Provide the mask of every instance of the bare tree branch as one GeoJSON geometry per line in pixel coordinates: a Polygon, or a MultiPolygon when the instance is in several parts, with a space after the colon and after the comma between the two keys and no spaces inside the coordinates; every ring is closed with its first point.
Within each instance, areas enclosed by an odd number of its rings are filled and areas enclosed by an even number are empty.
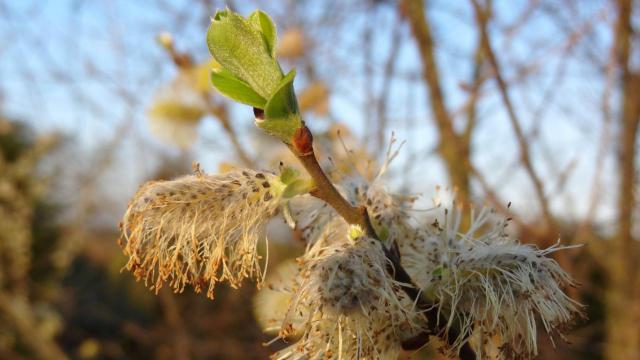
{"type": "Polygon", "coordinates": [[[508,87],[502,76],[501,70],[498,61],[491,45],[491,41],[487,29],[487,20],[486,12],[480,5],[477,0],[471,0],[475,12],[476,20],[478,24],[482,39],[483,47],[489,63],[493,69],[494,75],[496,81],[511,124],[515,133],[519,148],[522,163],[528,175],[534,186],[536,196],[547,224],[551,228],[555,228],[555,221],[549,207],[548,200],[545,194],[542,182],[533,165],[529,149],[529,145],[521,127],[521,125],[510,97],[508,87]]]}

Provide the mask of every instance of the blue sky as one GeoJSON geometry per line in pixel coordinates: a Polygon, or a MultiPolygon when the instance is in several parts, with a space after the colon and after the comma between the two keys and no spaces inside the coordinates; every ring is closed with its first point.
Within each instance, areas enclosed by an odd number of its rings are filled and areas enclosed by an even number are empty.
{"type": "MultiPolygon", "coordinates": [[[[157,88],[171,79],[176,71],[153,39],[160,30],[171,31],[180,49],[190,51],[201,61],[208,57],[204,39],[210,9],[203,9],[202,2],[176,1],[16,1],[0,4],[0,52],[0,110],[33,124],[40,132],[61,131],[69,135],[77,145],[69,160],[79,174],[92,166],[106,145],[115,146],[119,150],[98,183],[110,197],[114,215],[141,181],[168,157],[177,155],[178,151],[158,141],[149,134],[145,111],[157,88]],[[120,132],[128,134],[118,140],[120,132]]],[[[536,167],[545,179],[557,179],[552,169],[571,169],[564,192],[554,193],[557,184],[552,180],[546,185],[555,212],[572,217],[584,215],[589,197],[598,142],[602,133],[602,118],[599,111],[602,92],[602,80],[577,49],[560,56],[565,40],[549,16],[535,16],[511,39],[503,36],[500,28],[492,27],[497,49],[505,64],[524,62],[540,63],[537,75],[512,90],[525,132],[539,124],[540,133],[532,148],[536,167]],[[558,60],[564,57],[568,58],[563,68],[558,60]],[[549,88],[554,96],[544,97],[549,88]]],[[[266,10],[274,14],[281,32],[301,21],[309,28],[317,50],[317,72],[331,85],[331,114],[349,125],[361,137],[366,138],[371,114],[364,105],[369,91],[381,92],[383,66],[391,47],[390,27],[397,14],[383,5],[373,15],[365,16],[358,12],[332,14],[336,25],[328,29],[315,26],[328,2],[308,1],[294,8],[291,1],[264,2],[266,10]],[[373,48],[369,54],[361,53],[362,31],[368,26],[373,27],[373,48]],[[294,21],[289,11],[301,12],[305,17],[294,21]],[[364,66],[371,68],[371,79],[362,70],[364,66]]],[[[416,50],[405,26],[402,37],[406,39],[396,55],[403,78],[390,83],[389,119],[397,125],[397,137],[408,143],[390,176],[391,188],[408,182],[412,191],[424,193],[428,199],[436,184],[447,184],[446,176],[435,153],[436,135],[426,103],[426,94],[421,82],[416,50]],[[404,171],[407,160],[414,163],[409,172],[404,171]]],[[[515,166],[518,153],[512,130],[491,82],[487,86],[489,94],[482,102],[480,109],[481,118],[474,140],[474,163],[496,187],[505,202],[512,201],[517,212],[532,216],[537,212],[531,185],[520,167],[515,166]]],[[[467,2],[440,1],[430,2],[429,14],[439,45],[438,59],[450,108],[457,108],[467,97],[460,85],[470,74],[468,58],[475,40],[472,15],[467,2]]],[[[215,122],[207,121],[200,128],[201,137],[186,158],[199,160],[206,169],[216,170],[218,163],[228,158],[228,145],[215,122]]],[[[610,151],[603,172],[603,206],[598,214],[604,222],[612,216],[611,209],[615,195],[612,156],[610,151]]],[[[509,24],[524,12],[526,2],[496,1],[498,23],[509,24]]],[[[583,2],[576,9],[575,21],[594,19],[608,11],[602,1],[583,2]]],[[[246,107],[233,106],[235,127],[250,140],[251,113],[246,107]]],[[[607,27],[594,26],[589,36],[595,52],[602,52],[609,41],[607,27]]],[[[248,13],[254,6],[252,2],[237,0],[236,5],[241,12],[248,13]]],[[[310,118],[311,126],[319,129],[327,126],[326,120],[310,118]]],[[[303,75],[296,82],[296,88],[304,88],[305,80],[303,75]]],[[[347,2],[352,9],[359,9],[355,2],[347,2]]],[[[506,78],[514,76],[506,65],[506,78]]]]}

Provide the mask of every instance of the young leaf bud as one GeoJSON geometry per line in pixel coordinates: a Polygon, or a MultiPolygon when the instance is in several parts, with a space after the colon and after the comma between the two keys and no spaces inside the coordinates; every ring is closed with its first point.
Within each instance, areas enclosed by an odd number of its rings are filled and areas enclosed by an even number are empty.
{"type": "Polygon", "coordinates": [[[280,139],[289,145],[292,141],[295,131],[303,125],[293,87],[293,81],[295,77],[295,70],[284,76],[275,56],[277,37],[275,25],[267,14],[258,10],[246,18],[229,10],[217,11],[207,32],[207,42],[210,52],[222,67],[213,71],[211,76],[212,84],[224,95],[234,100],[262,110],[256,118],[256,125],[267,133],[280,139]]]}

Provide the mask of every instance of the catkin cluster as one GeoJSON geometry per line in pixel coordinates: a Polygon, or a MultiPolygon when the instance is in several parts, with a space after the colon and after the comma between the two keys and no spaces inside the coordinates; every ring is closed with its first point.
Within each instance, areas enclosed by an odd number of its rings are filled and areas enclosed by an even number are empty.
{"type": "MultiPolygon", "coordinates": [[[[450,339],[454,351],[470,341],[479,359],[500,353],[507,358],[520,357],[528,358],[537,354],[537,324],[541,323],[548,334],[560,334],[581,314],[581,305],[568,297],[563,289],[576,284],[548,254],[565,248],[557,246],[542,250],[530,245],[523,245],[505,233],[508,220],[500,220],[492,211],[484,209],[477,214],[472,210],[469,228],[462,232],[461,225],[463,214],[454,202],[450,207],[439,207],[421,216],[411,210],[413,198],[389,194],[378,180],[372,183],[350,181],[342,184],[341,190],[351,202],[365,204],[375,228],[386,246],[395,242],[399,246],[402,264],[426,297],[436,304],[446,329],[457,329],[458,338],[450,339]]],[[[301,207],[297,214],[304,239],[315,245],[307,250],[307,257],[317,248],[332,248],[341,235],[348,233],[348,225],[329,207],[319,205],[314,207],[301,207]]],[[[349,302],[349,293],[345,293],[339,302],[336,297],[320,297],[315,301],[325,309],[349,302]]],[[[309,346],[307,340],[299,346],[309,346]]],[[[349,286],[351,281],[342,280],[349,286]]]]}
{"type": "Polygon", "coordinates": [[[198,293],[206,288],[211,298],[216,282],[226,281],[234,288],[249,276],[261,283],[264,277],[257,248],[266,223],[280,207],[307,245],[305,252],[285,274],[281,272],[278,286],[271,285],[256,301],[258,318],[269,331],[277,330],[277,338],[295,342],[272,355],[276,359],[364,359],[397,358],[403,342],[433,326],[402,290],[403,284],[394,279],[395,270],[384,248],[397,245],[403,267],[420,289],[422,297],[434,303],[442,323],[437,326],[458,335],[448,340],[455,352],[468,342],[480,358],[501,354],[507,358],[536,356],[537,323],[551,335],[562,332],[581,313],[581,305],[569,298],[563,290],[575,283],[548,254],[564,248],[555,246],[545,250],[522,244],[505,233],[506,220],[498,220],[492,211],[471,212],[468,229],[461,229],[462,212],[454,204],[440,213],[440,207],[425,213],[412,210],[414,198],[388,193],[378,176],[371,184],[359,178],[347,178],[338,188],[349,202],[365,205],[379,240],[367,237],[360,228],[348,224],[328,205],[288,189],[296,188],[290,172],[287,176],[249,170],[240,170],[220,175],[207,175],[200,172],[171,181],[149,182],[140,189],[130,203],[122,223],[121,245],[129,258],[127,268],[156,291],[166,282],[178,293],[190,284],[198,293]]]}

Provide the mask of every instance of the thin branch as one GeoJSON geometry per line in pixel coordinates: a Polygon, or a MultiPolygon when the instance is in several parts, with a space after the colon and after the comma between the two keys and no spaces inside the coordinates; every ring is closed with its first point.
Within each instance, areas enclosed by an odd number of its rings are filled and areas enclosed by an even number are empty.
{"type": "Polygon", "coordinates": [[[227,110],[224,105],[213,103],[211,97],[206,94],[203,94],[207,106],[207,110],[217,119],[225,132],[233,147],[236,153],[245,166],[250,167],[254,167],[254,162],[244,149],[238,138],[237,134],[231,125],[227,110]]]}
{"type": "Polygon", "coordinates": [[[401,24],[397,23],[392,31],[390,41],[389,57],[386,59],[382,76],[382,87],[376,103],[377,129],[377,138],[375,146],[382,150],[385,139],[387,123],[388,122],[387,109],[388,102],[390,97],[390,93],[392,88],[391,83],[395,76],[397,61],[399,57],[398,53],[402,44],[402,29],[401,24]]]}
{"type": "Polygon", "coordinates": [[[466,105],[466,112],[467,122],[463,134],[464,143],[470,146],[472,136],[477,120],[477,107],[480,95],[480,90],[485,80],[485,77],[482,73],[483,66],[485,62],[485,58],[482,47],[482,39],[478,37],[474,56],[472,76],[470,86],[470,93],[468,101],[466,105]]]}
{"type": "Polygon", "coordinates": [[[490,39],[487,29],[487,17],[484,9],[482,9],[477,0],[471,0],[482,39],[483,47],[486,56],[489,63],[493,69],[495,79],[503,102],[507,111],[510,122],[514,130],[518,144],[522,163],[534,186],[536,195],[540,204],[543,215],[548,224],[551,228],[555,228],[555,222],[550,210],[547,197],[544,192],[544,188],[541,180],[534,168],[529,150],[529,145],[520,124],[520,122],[510,97],[508,87],[502,76],[501,70],[496,56],[492,48],[490,39]]]}
{"type": "Polygon", "coordinates": [[[297,131],[293,145],[288,146],[301,163],[315,182],[315,186],[311,191],[312,195],[324,201],[333,207],[349,224],[358,225],[371,237],[377,238],[367,214],[366,208],[362,206],[358,207],[352,205],[341,195],[327,176],[320,166],[314,152],[312,143],[313,139],[310,131],[305,125],[297,131]]]}
{"type": "MultiPolygon", "coordinates": [[[[615,90],[616,80],[616,55],[614,51],[610,52],[609,60],[604,72],[605,80],[605,86],[603,90],[601,107],[602,111],[602,128],[600,132],[600,139],[598,143],[589,199],[586,215],[577,228],[575,239],[576,243],[584,242],[589,237],[591,229],[596,220],[595,216],[599,207],[603,193],[602,188],[603,176],[604,172],[603,170],[608,150],[612,139],[611,128],[614,122],[611,107],[611,99],[615,90]]],[[[594,259],[601,259],[595,255],[594,259]]]]}

